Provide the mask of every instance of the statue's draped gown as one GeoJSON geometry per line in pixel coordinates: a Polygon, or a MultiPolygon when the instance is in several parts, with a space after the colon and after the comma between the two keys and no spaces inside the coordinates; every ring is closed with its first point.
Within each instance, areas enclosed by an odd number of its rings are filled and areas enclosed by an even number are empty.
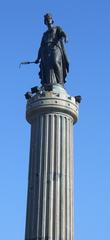
{"type": "Polygon", "coordinates": [[[69,65],[65,51],[63,43],[63,38],[66,36],[62,29],[59,27],[54,27],[50,30],[46,31],[43,35],[40,48],[39,50],[38,57],[40,60],[40,70],[39,74],[41,79],[41,82],[43,85],[48,84],[57,84],[55,83],[63,84],[65,83],[65,79],[67,74],[69,65]]]}

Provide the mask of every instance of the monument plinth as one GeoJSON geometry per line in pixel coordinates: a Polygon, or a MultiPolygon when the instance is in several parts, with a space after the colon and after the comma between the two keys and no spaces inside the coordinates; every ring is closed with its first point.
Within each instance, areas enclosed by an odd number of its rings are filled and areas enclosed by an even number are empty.
{"type": "Polygon", "coordinates": [[[31,132],[30,155],[28,187],[27,211],[25,240],[73,240],[73,202],[73,175],[72,171],[73,167],[73,126],[76,122],[78,117],[78,104],[74,97],[69,96],[63,87],[57,85],[53,87],[52,91],[41,90],[27,101],[26,118],[31,125],[31,132]]]}

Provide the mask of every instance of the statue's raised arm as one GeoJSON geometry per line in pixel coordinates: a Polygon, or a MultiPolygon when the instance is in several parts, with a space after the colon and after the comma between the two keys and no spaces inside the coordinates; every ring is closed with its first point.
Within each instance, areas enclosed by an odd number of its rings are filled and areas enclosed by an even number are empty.
{"type": "Polygon", "coordinates": [[[62,29],[62,28],[58,26],[54,26],[54,22],[52,17],[51,14],[46,14],[44,17],[44,22],[48,29],[43,35],[40,47],[38,52],[38,56],[35,62],[37,65],[39,62],[40,70],[39,75],[41,79],[41,82],[43,86],[49,85],[58,84],[64,85],[67,74],[68,71],[69,73],[69,64],[65,51],[64,47],[64,43],[67,42],[67,37],[65,33],[62,29]]]}

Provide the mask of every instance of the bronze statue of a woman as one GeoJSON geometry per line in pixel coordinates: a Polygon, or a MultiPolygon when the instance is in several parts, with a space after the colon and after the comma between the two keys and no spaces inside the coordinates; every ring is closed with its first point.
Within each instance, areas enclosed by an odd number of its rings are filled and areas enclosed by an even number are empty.
{"type": "Polygon", "coordinates": [[[48,29],[46,32],[44,32],[39,50],[37,59],[35,62],[37,65],[39,62],[40,70],[39,75],[41,79],[41,82],[43,86],[47,85],[60,84],[64,85],[66,76],[67,76],[67,72],[69,71],[69,65],[67,57],[65,52],[64,45],[64,41],[65,43],[67,42],[67,38],[65,32],[58,26],[53,26],[54,22],[52,17],[51,14],[46,14],[44,17],[44,23],[47,25],[48,29]]]}

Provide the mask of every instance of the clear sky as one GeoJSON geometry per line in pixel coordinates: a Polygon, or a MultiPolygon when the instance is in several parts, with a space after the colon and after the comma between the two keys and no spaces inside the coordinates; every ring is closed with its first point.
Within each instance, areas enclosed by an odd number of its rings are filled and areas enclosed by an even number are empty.
{"type": "Polygon", "coordinates": [[[69,41],[66,47],[70,63],[70,72],[67,79],[66,88],[71,95],[81,95],[83,99],[80,106],[79,122],[74,126],[75,147],[74,145],[75,153],[75,240],[99,240],[110,239],[110,103],[110,5],[110,0],[76,0],[59,0],[41,0],[37,1],[25,0],[13,0],[7,1],[5,0],[0,2],[0,77],[1,81],[0,100],[0,192],[0,239],[7,240],[24,240],[26,206],[27,183],[30,133],[30,127],[25,118],[25,108],[26,102],[24,97],[24,93],[34,86],[39,85],[38,72],[38,66],[34,65],[24,66],[19,70],[19,63],[24,60],[35,60],[39,46],[41,37],[45,29],[43,22],[43,15],[47,12],[52,12],[56,24],[61,26],[67,32],[69,41]]]}

